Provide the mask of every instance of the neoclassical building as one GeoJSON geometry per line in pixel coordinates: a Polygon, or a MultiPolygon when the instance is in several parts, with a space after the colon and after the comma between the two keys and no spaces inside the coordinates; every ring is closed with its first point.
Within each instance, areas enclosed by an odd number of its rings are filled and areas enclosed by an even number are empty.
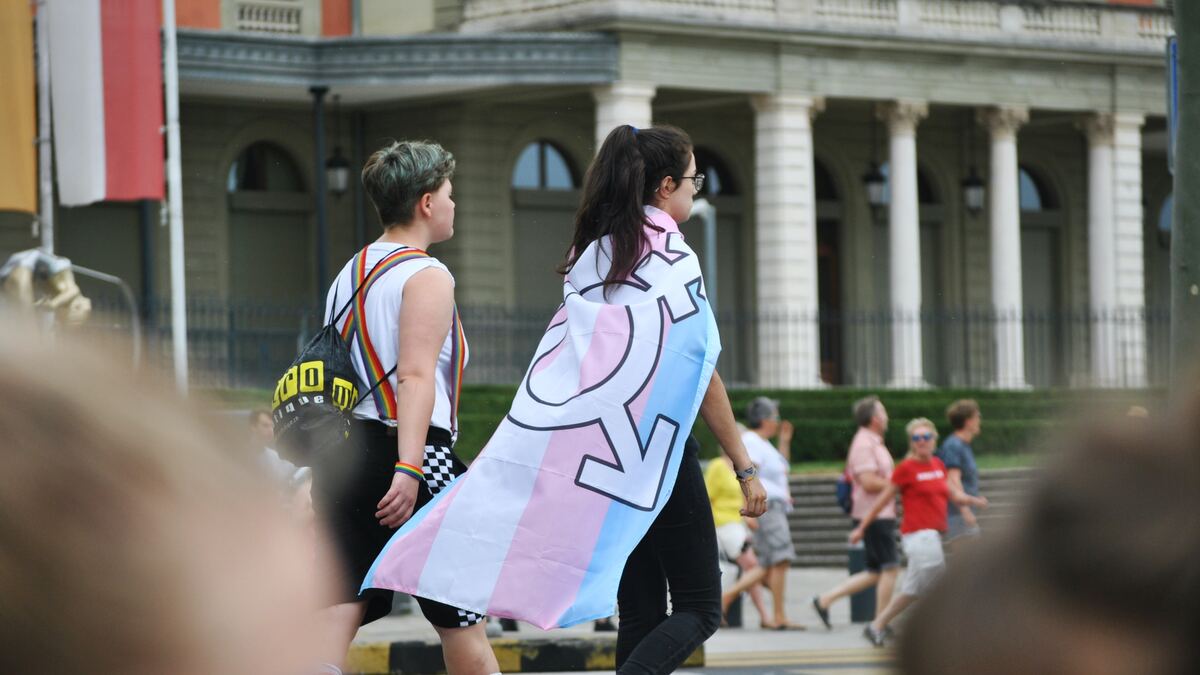
{"type": "MultiPolygon", "coordinates": [[[[473,351],[474,381],[515,381],[561,292],[553,270],[566,249],[583,172],[599,141],[617,124],[673,123],[690,132],[718,226],[709,241],[698,218],[683,226],[693,247],[716,267],[710,279],[722,327],[726,380],[758,386],[800,388],[829,386],[1147,386],[1165,379],[1171,179],[1167,165],[1165,49],[1172,19],[1163,2],[944,0],[308,0],[179,0],[183,22],[179,37],[188,291],[197,320],[218,337],[193,344],[196,363],[236,371],[295,349],[295,331],[311,330],[294,308],[311,305],[330,275],[378,226],[352,179],[344,193],[327,164],[359,166],[365,154],[392,138],[435,138],[456,154],[457,236],[435,252],[453,269],[473,351]],[[273,346],[240,343],[269,334],[273,346]],[[246,319],[231,308],[260,308],[246,319]]],[[[82,263],[130,278],[147,300],[166,295],[166,242],[153,207],[107,204],[60,213],[60,250],[82,263]]],[[[6,215],[0,218],[0,252],[23,247],[28,225],[6,215]]]]}

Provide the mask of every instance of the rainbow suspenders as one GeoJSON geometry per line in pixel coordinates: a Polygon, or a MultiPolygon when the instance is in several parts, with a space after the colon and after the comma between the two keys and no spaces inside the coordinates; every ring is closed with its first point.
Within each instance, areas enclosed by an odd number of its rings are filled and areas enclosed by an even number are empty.
{"type": "MultiPolygon", "coordinates": [[[[368,273],[366,264],[367,248],[360,252],[353,261],[352,274],[355,282],[362,292],[356,294],[352,301],[351,309],[341,329],[341,335],[348,343],[352,341],[357,344],[369,377],[376,384],[368,394],[372,396],[377,410],[384,419],[396,420],[397,404],[395,392],[390,382],[390,376],[396,369],[385,370],[368,333],[365,318],[365,298],[372,285],[388,271],[403,263],[431,257],[424,251],[413,248],[403,248],[390,253],[372,267],[368,273]]],[[[450,333],[452,341],[450,387],[451,409],[451,434],[457,434],[457,413],[467,352],[467,347],[459,313],[455,306],[450,333]]]]}

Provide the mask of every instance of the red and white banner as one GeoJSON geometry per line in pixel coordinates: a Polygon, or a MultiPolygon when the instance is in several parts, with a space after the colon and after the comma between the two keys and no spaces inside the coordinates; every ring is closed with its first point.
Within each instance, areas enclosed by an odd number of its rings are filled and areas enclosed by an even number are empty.
{"type": "Polygon", "coordinates": [[[111,200],[162,199],[164,195],[163,90],[160,31],[161,19],[159,0],[48,0],[51,58],[50,57],[55,157],[60,203],[67,207],[111,200]]]}

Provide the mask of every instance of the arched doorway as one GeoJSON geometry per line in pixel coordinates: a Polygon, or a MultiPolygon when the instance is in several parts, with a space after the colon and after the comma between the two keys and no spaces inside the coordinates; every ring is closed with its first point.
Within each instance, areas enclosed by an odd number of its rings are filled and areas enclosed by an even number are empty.
{"type": "Polygon", "coordinates": [[[523,148],[513,166],[511,177],[515,242],[515,305],[518,310],[527,310],[539,316],[547,316],[562,300],[561,280],[555,271],[570,246],[579,196],[579,173],[565,151],[551,141],[542,139],[530,143],[523,148]]]}
{"type": "Polygon", "coordinates": [[[841,228],[842,216],[840,198],[833,176],[821,161],[814,159],[814,177],[817,219],[817,257],[820,359],[821,378],[826,384],[835,385],[844,384],[846,365],[843,358],[843,342],[845,338],[842,296],[841,243],[841,228]]]}
{"type": "Polygon", "coordinates": [[[1035,387],[1065,386],[1067,379],[1067,365],[1064,355],[1064,338],[1069,327],[1068,318],[1062,310],[1061,295],[1062,291],[1061,268],[1063,217],[1060,201],[1043,176],[1033,169],[1021,165],[1019,173],[1019,199],[1021,215],[1021,253],[1023,304],[1024,319],[1023,324],[1026,382],[1035,387]]]}
{"type": "Polygon", "coordinates": [[[1144,261],[1147,370],[1148,380],[1153,387],[1170,382],[1170,358],[1171,267],[1170,263],[1174,208],[1173,193],[1169,193],[1161,202],[1151,202],[1145,216],[1144,261]]]}
{"type": "Polygon", "coordinates": [[[722,375],[732,382],[747,382],[751,380],[750,349],[754,335],[745,329],[750,305],[747,300],[742,226],[743,208],[741,185],[728,163],[712,148],[696,145],[694,152],[697,173],[705,174],[704,186],[697,198],[705,198],[714,206],[717,215],[716,252],[708,251],[703,221],[697,217],[682,223],[680,228],[688,244],[705,265],[715,253],[716,279],[705,279],[715,297],[714,307],[720,324],[723,347],[719,363],[722,375]]]}
{"type": "Polygon", "coordinates": [[[273,143],[260,140],[243,149],[231,165],[227,175],[229,238],[229,296],[234,303],[266,303],[296,307],[310,305],[315,295],[310,217],[312,205],[297,164],[286,150],[273,143]]]}

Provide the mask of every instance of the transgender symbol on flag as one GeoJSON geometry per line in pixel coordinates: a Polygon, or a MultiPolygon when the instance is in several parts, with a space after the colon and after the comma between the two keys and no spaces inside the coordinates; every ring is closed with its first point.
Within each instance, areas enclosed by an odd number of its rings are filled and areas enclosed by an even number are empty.
{"type": "MultiPolygon", "coordinates": [[[[469,471],[443,491],[398,531],[367,575],[363,587],[388,588],[436,600],[470,611],[514,618],[548,629],[611,615],[626,559],[669,499],[683,454],[682,448],[708,385],[720,347],[696,258],[672,222],[661,222],[664,233],[651,235],[651,248],[629,280],[605,294],[602,284],[609,258],[607,238],[591,245],[575,264],[564,285],[564,301],[550,322],[509,412],[469,471]]],[[[653,221],[670,218],[659,211],[648,211],[653,221]]]]}
{"type": "MultiPolygon", "coordinates": [[[[620,360],[602,381],[580,391],[574,376],[575,364],[566,359],[555,360],[554,356],[566,337],[568,326],[565,319],[551,326],[542,341],[541,347],[523,387],[527,396],[518,396],[507,420],[533,432],[549,433],[557,430],[599,425],[608,444],[607,452],[586,456],[580,465],[575,483],[639,510],[654,511],[667,467],[667,461],[679,431],[679,422],[661,414],[656,417],[647,442],[643,445],[630,407],[646,388],[657,371],[668,323],[677,323],[699,313],[699,308],[690,293],[701,294],[699,278],[653,302],[627,306],[628,337],[620,360]],[[595,400],[625,402],[621,407],[596,407],[595,400]],[[556,419],[556,426],[539,426],[537,420],[556,419]],[[644,348],[658,342],[658,349],[634,349],[640,342],[644,348]],[[550,359],[553,365],[539,370],[539,364],[550,359]]],[[[657,277],[665,275],[657,268],[677,262],[686,254],[667,250],[673,259],[658,252],[651,253],[640,274],[657,277]]],[[[579,294],[568,295],[568,304],[579,294]]]]}

